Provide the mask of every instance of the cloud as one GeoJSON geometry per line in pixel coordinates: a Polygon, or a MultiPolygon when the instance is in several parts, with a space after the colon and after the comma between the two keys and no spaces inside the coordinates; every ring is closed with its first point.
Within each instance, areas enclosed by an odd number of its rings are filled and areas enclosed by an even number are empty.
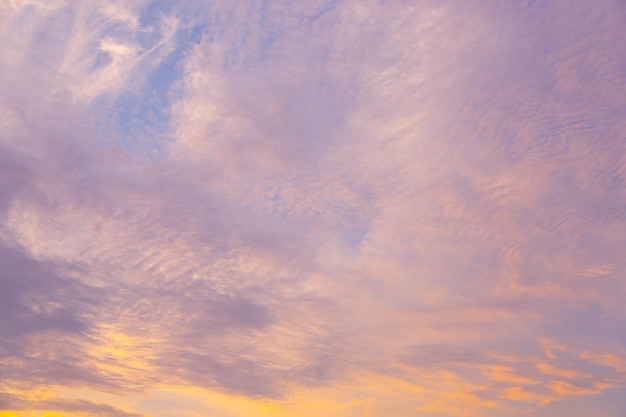
{"type": "Polygon", "coordinates": [[[38,404],[37,407],[50,409],[61,410],[62,412],[83,413],[90,415],[109,417],[139,417],[143,414],[126,412],[118,408],[109,405],[92,403],[92,402],[84,400],[45,400],[38,404]]]}
{"type": "MultiPolygon", "coordinates": [[[[1,274],[2,296],[1,300],[3,324],[8,336],[16,336],[22,333],[28,333],[42,329],[50,329],[75,333],[81,333],[87,330],[85,325],[71,310],[67,310],[53,301],[73,290],[68,283],[60,279],[48,268],[41,266],[16,250],[4,249],[0,255],[5,269],[1,274]],[[60,294],[53,294],[56,290],[60,294]]],[[[73,299],[80,298],[75,295],[68,297],[73,299]]]]}
{"type": "MultiPolygon", "coordinates": [[[[151,393],[190,387],[213,399],[213,405],[194,399],[194,406],[238,415],[276,408],[293,415],[459,415],[546,415],[571,401],[592,401],[624,390],[623,286],[625,149],[623,143],[623,63],[618,52],[624,36],[622,8],[613,1],[497,4],[493,2],[316,2],[294,3],[117,1],[106,4],[68,1],[14,1],[0,7],[0,293],[0,394],[0,410],[55,410],[70,415],[139,415],[152,406],[151,393]],[[46,390],[47,398],[32,399],[35,390],[46,390]]],[[[173,394],[166,408],[194,415],[173,394]]]]}
{"type": "Polygon", "coordinates": [[[20,399],[14,402],[9,402],[2,405],[2,409],[28,409],[32,410],[53,409],[63,413],[72,413],[72,415],[84,415],[108,417],[141,417],[143,414],[125,412],[121,409],[105,404],[99,404],[84,400],[51,399],[37,400],[20,399]]]}

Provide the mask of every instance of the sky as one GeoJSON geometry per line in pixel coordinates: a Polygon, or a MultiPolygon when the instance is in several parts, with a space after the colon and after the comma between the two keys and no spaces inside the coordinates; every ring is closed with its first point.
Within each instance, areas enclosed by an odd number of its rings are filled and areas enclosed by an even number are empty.
{"type": "Polygon", "coordinates": [[[0,0],[0,417],[626,417],[626,23],[626,2],[613,0],[0,0]]]}

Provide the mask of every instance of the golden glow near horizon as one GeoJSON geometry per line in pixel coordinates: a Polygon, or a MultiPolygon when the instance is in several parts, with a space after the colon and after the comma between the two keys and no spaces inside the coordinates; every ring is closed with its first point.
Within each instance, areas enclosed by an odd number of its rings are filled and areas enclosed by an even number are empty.
{"type": "Polygon", "coordinates": [[[615,0],[424,1],[314,0],[300,1],[14,0],[0,2],[0,417],[622,417],[626,406],[626,257],[626,147],[624,46],[626,7],[615,0]]]}

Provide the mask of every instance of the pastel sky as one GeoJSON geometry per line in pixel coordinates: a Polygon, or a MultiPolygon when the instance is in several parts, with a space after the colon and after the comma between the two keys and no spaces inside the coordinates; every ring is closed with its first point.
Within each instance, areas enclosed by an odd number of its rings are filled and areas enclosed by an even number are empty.
{"type": "Polygon", "coordinates": [[[626,417],[626,2],[615,0],[0,0],[0,417],[626,417]]]}

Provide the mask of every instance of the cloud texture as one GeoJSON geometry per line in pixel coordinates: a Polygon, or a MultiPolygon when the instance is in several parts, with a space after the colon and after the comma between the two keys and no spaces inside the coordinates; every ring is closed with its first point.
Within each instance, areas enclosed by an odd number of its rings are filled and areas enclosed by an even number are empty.
{"type": "Polygon", "coordinates": [[[626,256],[626,96],[626,7],[619,0],[321,1],[10,0],[0,5],[0,416],[329,416],[578,416],[621,417],[626,405],[626,256]]]}

